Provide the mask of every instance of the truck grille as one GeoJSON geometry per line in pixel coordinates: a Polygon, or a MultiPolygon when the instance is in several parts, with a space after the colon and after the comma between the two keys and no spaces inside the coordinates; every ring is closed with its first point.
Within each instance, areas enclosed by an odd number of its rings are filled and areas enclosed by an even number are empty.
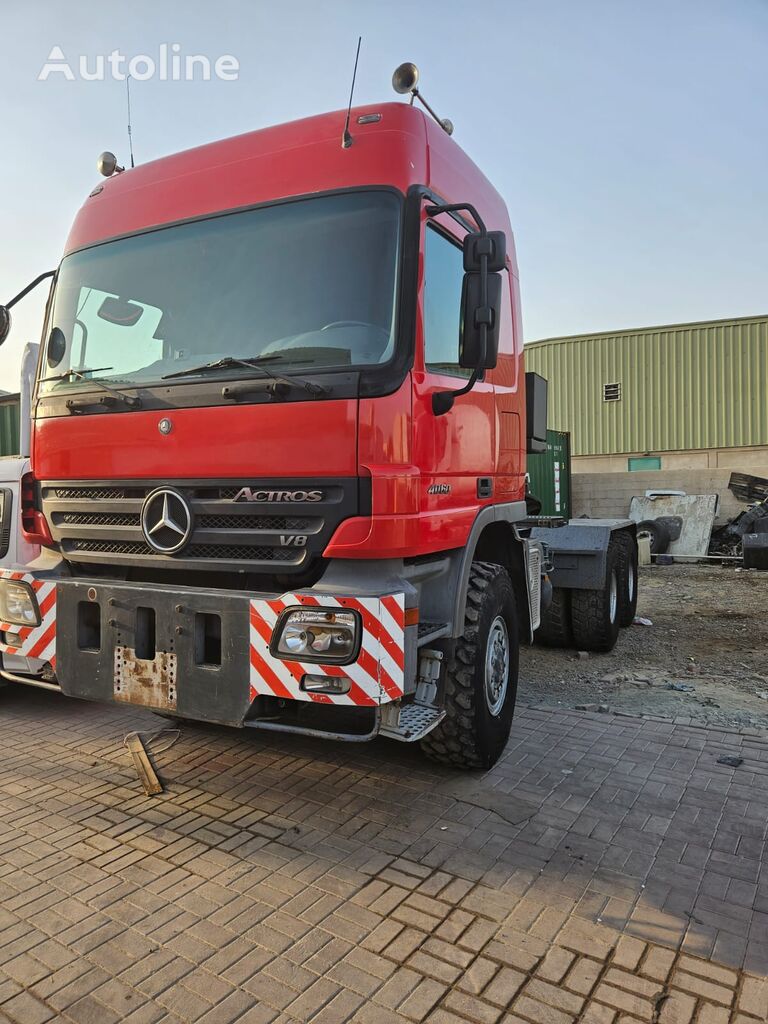
{"type": "MultiPolygon", "coordinates": [[[[191,544],[185,550],[185,557],[219,559],[224,558],[265,561],[286,562],[293,560],[293,553],[285,549],[240,545],[197,545],[191,544]]],[[[113,542],[90,540],[64,541],[64,552],[77,553],[86,552],[112,554],[137,554],[150,556],[157,553],[147,545],[140,542],[113,542]]]]}
{"type": "Polygon", "coordinates": [[[304,570],[312,560],[320,556],[340,522],[350,516],[370,513],[368,508],[362,511],[357,477],[322,481],[293,480],[191,481],[127,481],[118,485],[110,483],[48,482],[41,484],[42,507],[55,541],[63,556],[73,562],[106,562],[117,565],[158,566],[220,570],[230,568],[239,571],[286,572],[304,570]],[[173,488],[183,496],[192,512],[193,526],[187,544],[172,556],[156,552],[142,532],[141,514],[146,497],[160,486],[173,488]],[[249,494],[274,499],[262,501],[235,501],[245,488],[249,494]],[[319,501],[302,500],[308,493],[321,492],[319,501]]]}
{"type": "MultiPolygon", "coordinates": [[[[235,529],[303,531],[312,529],[315,522],[313,518],[219,515],[201,515],[195,520],[201,529],[230,530],[235,529]]],[[[54,513],[53,517],[55,524],[85,526],[123,526],[140,528],[140,513],[117,514],[99,513],[54,513]]]]}

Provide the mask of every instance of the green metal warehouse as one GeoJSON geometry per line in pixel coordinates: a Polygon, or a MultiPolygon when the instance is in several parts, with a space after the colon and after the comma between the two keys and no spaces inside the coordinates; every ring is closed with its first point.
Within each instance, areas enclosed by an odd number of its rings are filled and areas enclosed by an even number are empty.
{"type": "Polygon", "coordinates": [[[571,467],[571,514],[599,516],[626,515],[632,498],[650,488],[680,488],[688,494],[717,494],[720,498],[720,519],[736,514],[740,507],[727,486],[733,471],[768,477],[768,315],[558,338],[533,342],[525,346],[525,367],[549,379],[549,427],[570,433],[571,467]]]}
{"type": "Polygon", "coordinates": [[[671,325],[542,340],[525,345],[526,367],[549,379],[549,427],[571,433],[572,473],[661,472],[666,478],[666,471],[738,470],[768,477],[768,315],[734,319],[671,325]]]}

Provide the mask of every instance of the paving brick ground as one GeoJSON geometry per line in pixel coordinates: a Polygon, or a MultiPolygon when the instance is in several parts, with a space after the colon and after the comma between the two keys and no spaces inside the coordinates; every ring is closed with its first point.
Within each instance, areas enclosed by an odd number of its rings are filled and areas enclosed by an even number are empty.
{"type": "Polygon", "coordinates": [[[55,1020],[92,1024],[178,1022],[262,1024],[395,1024],[399,1022],[498,1024],[755,1024],[768,1020],[768,864],[764,863],[768,806],[768,740],[658,722],[576,712],[521,711],[503,760],[487,776],[461,776],[424,762],[417,751],[388,741],[360,747],[187,726],[176,744],[155,759],[168,789],[161,797],[144,798],[122,739],[132,729],[152,731],[162,724],[151,715],[67,701],[56,696],[7,687],[0,698],[0,1019],[26,1024],[55,1020]],[[724,752],[745,759],[737,769],[715,763],[724,752]]]}

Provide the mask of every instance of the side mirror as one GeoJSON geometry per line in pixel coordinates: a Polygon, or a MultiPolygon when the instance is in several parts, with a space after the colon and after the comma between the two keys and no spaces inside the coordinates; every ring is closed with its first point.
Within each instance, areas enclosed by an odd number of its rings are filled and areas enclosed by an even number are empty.
{"type": "Polygon", "coordinates": [[[506,238],[503,231],[491,231],[483,235],[479,233],[471,233],[465,236],[463,244],[463,251],[464,271],[469,272],[480,272],[482,268],[481,256],[487,256],[487,263],[486,268],[489,273],[495,273],[503,271],[506,265],[506,238]]]}
{"type": "Polygon", "coordinates": [[[11,316],[10,312],[6,306],[0,304],[0,346],[6,340],[10,332],[11,326],[11,316]]]}
{"type": "Polygon", "coordinates": [[[11,320],[10,309],[43,281],[55,276],[56,271],[49,271],[40,275],[17,295],[4,305],[0,304],[0,346],[7,338],[11,328],[11,320]]]}
{"type": "Polygon", "coordinates": [[[487,303],[483,307],[481,294],[482,276],[479,272],[469,272],[464,275],[462,293],[459,363],[462,368],[484,370],[493,368],[497,365],[500,325],[500,316],[502,297],[502,276],[499,272],[487,274],[487,303]],[[486,324],[486,335],[485,352],[482,351],[482,324],[486,324]]]}
{"type": "Polygon", "coordinates": [[[461,367],[472,371],[466,385],[454,391],[433,392],[432,397],[432,410],[437,417],[452,409],[455,399],[472,390],[484,370],[493,368],[497,365],[502,295],[502,272],[506,266],[506,237],[503,231],[488,232],[483,221],[475,207],[468,203],[427,206],[426,212],[429,217],[460,211],[468,211],[480,229],[465,236],[463,247],[464,276],[462,290],[459,361],[461,367]]]}

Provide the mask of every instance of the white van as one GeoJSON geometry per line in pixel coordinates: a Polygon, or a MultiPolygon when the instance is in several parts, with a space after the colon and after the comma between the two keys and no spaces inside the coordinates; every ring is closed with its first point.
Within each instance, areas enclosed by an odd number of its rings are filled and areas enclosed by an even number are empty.
{"type": "MultiPolygon", "coordinates": [[[[30,430],[30,403],[39,346],[28,344],[25,349],[22,361],[20,396],[20,454],[0,458],[0,569],[22,569],[36,560],[40,554],[40,547],[27,542],[22,534],[20,514],[22,479],[30,471],[29,456],[30,430]]],[[[22,677],[15,681],[31,682],[42,677],[45,662],[6,652],[0,656],[0,677],[13,680],[15,676],[22,677]]]]}

